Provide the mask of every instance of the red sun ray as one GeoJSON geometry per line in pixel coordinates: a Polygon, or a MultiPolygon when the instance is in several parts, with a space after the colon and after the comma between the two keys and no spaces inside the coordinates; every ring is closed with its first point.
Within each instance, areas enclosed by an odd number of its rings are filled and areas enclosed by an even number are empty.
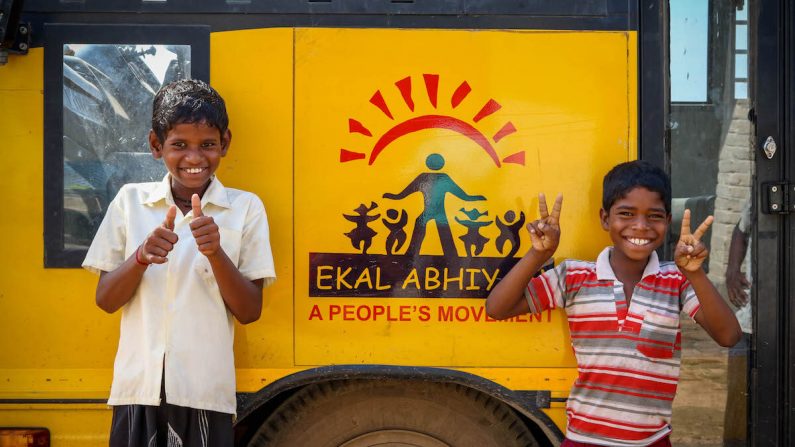
{"type": "Polygon", "coordinates": [[[385,115],[391,119],[394,119],[379,89],[373,95],[370,100],[370,102],[381,110],[385,115]]]}
{"type": "Polygon", "coordinates": [[[501,105],[494,100],[490,99],[473,118],[473,121],[477,123],[483,118],[492,114],[501,108],[501,105]]]}
{"type": "Polygon", "coordinates": [[[479,145],[489,156],[498,168],[502,165],[495,150],[491,145],[488,140],[481,132],[471,125],[459,119],[450,116],[432,115],[425,115],[410,119],[398,124],[388,131],[383,134],[374,146],[371,152],[368,164],[372,165],[380,153],[391,143],[400,137],[404,135],[422,130],[434,128],[453,130],[467,137],[479,145]]]}
{"type": "Polygon", "coordinates": [[[414,111],[414,104],[413,100],[411,96],[411,78],[410,76],[396,82],[395,84],[398,88],[404,100],[411,111],[414,111]]]}
{"type": "Polygon", "coordinates": [[[357,133],[362,134],[369,137],[372,137],[372,133],[360,122],[354,119],[349,118],[349,133],[357,133]]]}
{"type": "Polygon", "coordinates": [[[502,160],[504,163],[509,163],[518,164],[524,166],[525,164],[525,153],[526,152],[522,151],[510,155],[506,157],[502,160]]]}
{"type": "Polygon", "coordinates": [[[340,150],[340,156],[339,161],[342,163],[365,158],[366,154],[363,153],[350,151],[342,148],[340,150]]]}
{"type": "Polygon", "coordinates": [[[462,102],[467,95],[471,92],[471,88],[467,82],[463,81],[455,91],[451,98],[451,107],[455,108],[462,102]]]}
{"type": "Polygon", "coordinates": [[[508,122],[493,136],[493,140],[496,144],[498,142],[503,138],[517,131],[512,123],[508,122]]]}
{"type": "Polygon", "coordinates": [[[437,105],[438,87],[439,75],[437,74],[423,74],[423,76],[429,100],[433,107],[436,109],[437,105]]]}

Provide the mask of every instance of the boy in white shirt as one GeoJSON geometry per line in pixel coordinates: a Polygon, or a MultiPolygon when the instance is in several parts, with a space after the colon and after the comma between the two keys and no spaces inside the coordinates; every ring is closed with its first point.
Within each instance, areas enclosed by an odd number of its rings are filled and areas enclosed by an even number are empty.
{"type": "Polygon", "coordinates": [[[199,80],[181,80],[165,86],[154,97],[150,148],[154,158],[163,160],[169,174],[160,182],[125,185],[111,203],[83,264],[84,268],[101,274],[96,293],[97,306],[109,313],[122,309],[121,331],[109,404],[114,407],[110,446],[175,445],[226,446],[233,443],[232,420],[236,410],[233,346],[234,318],[244,324],[258,320],[262,307],[262,288],[275,279],[266,212],[260,199],[252,193],[224,187],[214,174],[232,142],[225,105],[218,92],[199,80]]]}

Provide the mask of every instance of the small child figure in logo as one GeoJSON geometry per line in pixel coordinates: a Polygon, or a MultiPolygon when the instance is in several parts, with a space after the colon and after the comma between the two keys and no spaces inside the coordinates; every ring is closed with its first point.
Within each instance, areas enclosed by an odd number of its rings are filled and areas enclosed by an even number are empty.
{"type": "Polygon", "coordinates": [[[481,212],[477,209],[467,210],[461,207],[460,211],[464,213],[470,220],[461,220],[456,215],[455,220],[459,223],[467,228],[467,233],[459,238],[464,242],[465,248],[465,252],[471,257],[480,254],[484,246],[490,239],[480,234],[480,228],[490,225],[494,221],[475,221],[482,216],[487,216],[489,212],[481,212]]]}
{"type": "Polygon", "coordinates": [[[525,213],[522,211],[517,219],[514,211],[510,210],[504,214],[505,222],[503,222],[497,215],[496,220],[496,226],[500,229],[500,233],[495,242],[496,247],[499,252],[503,253],[504,246],[506,242],[510,242],[511,246],[510,250],[506,257],[513,257],[518,251],[520,244],[519,233],[525,221],[525,213]]]}
{"type": "Polygon", "coordinates": [[[396,209],[389,209],[386,213],[387,217],[382,219],[382,221],[389,231],[390,231],[386,239],[386,251],[387,255],[391,255],[401,249],[406,240],[407,235],[404,229],[408,219],[408,215],[405,210],[401,210],[400,215],[396,209]]]}
{"type": "Polygon", "coordinates": [[[368,207],[363,204],[353,210],[358,214],[354,215],[342,214],[346,219],[356,224],[354,229],[344,235],[351,239],[352,246],[365,254],[372,243],[372,238],[378,233],[367,225],[368,223],[378,219],[381,214],[371,215],[367,214],[379,206],[375,202],[371,202],[371,205],[368,207]]]}

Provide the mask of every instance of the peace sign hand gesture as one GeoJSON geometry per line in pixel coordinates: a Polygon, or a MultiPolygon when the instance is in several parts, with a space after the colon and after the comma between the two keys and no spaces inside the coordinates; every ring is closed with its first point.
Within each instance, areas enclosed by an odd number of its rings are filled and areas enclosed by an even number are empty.
{"type": "Polygon", "coordinates": [[[674,260],[679,269],[688,272],[694,272],[700,269],[704,261],[708,254],[708,250],[701,239],[714,220],[713,216],[708,216],[695,231],[691,234],[690,210],[686,209],[683,215],[679,241],[677,243],[674,255],[674,260]]]}
{"type": "Polygon", "coordinates": [[[559,222],[561,211],[563,198],[562,193],[558,195],[552,209],[551,214],[548,210],[546,199],[544,193],[539,193],[539,219],[528,223],[526,227],[530,234],[533,249],[539,252],[546,253],[551,256],[557,248],[560,240],[560,229],[559,222]]]}

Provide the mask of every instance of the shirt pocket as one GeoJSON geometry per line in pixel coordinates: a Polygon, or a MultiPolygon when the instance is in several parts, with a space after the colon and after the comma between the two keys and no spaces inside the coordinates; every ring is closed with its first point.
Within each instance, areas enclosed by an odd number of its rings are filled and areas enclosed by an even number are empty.
{"type": "Polygon", "coordinates": [[[679,324],[678,316],[673,317],[649,310],[647,310],[640,328],[639,339],[636,345],[638,351],[647,357],[653,359],[669,359],[673,357],[679,324]]]}
{"type": "MultiPolygon", "coordinates": [[[[221,246],[228,257],[236,267],[238,266],[241,244],[241,231],[223,227],[219,227],[221,246]]],[[[208,259],[205,255],[199,254],[198,262],[195,263],[195,270],[204,281],[209,285],[216,285],[216,280],[208,259]]]]}

